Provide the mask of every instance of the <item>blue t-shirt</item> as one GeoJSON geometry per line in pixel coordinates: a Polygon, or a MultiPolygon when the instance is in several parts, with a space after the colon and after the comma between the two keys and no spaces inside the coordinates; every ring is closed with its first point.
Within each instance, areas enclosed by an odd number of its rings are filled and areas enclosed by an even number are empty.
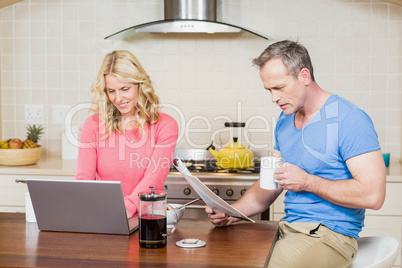
{"type": "MultiPolygon", "coordinates": [[[[294,123],[295,114],[286,115],[282,112],[277,122],[275,133],[276,144],[274,148],[280,152],[284,161],[298,166],[310,174],[319,176],[329,180],[345,180],[353,178],[347,167],[345,160],[360,154],[380,149],[376,131],[370,118],[366,113],[348,101],[336,95],[331,95],[320,110],[305,127],[299,130],[295,128],[294,123]]],[[[309,192],[303,191],[299,192],[287,191],[285,198],[285,221],[292,222],[318,222],[339,233],[358,238],[359,233],[364,225],[365,210],[342,207],[331,203],[309,192]]]]}

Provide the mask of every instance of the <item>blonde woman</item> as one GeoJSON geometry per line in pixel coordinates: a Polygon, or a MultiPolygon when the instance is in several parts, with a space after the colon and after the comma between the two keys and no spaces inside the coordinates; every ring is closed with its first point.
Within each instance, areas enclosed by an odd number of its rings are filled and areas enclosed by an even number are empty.
{"type": "Polygon", "coordinates": [[[94,114],[87,118],[83,125],[80,137],[80,146],[78,156],[77,172],[75,178],[82,180],[113,180],[121,182],[128,217],[138,213],[138,193],[149,190],[150,185],[162,190],[169,170],[178,136],[178,126],[174,119],[168,115],[160,112],[158,97],[155,93],[148,75],[136,57],[130,52],[121,50],[111,52],[105,56],[96,79],[91,88],[92,95],[91,110],[94,114]]]}

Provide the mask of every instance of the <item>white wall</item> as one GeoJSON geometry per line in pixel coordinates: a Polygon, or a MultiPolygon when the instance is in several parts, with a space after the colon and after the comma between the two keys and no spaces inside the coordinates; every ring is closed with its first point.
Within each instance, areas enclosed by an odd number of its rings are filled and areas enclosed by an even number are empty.
{"type": "MultiPolygon", "coordinates": [[[[114,49],[127,49],[135,54],[147,70],[162,101],[166,106],[165,111],[177,119],[184,134],[178,144],[179,148],[196,147],[205,148],[223,127],[224,119],[228,117],[235,121],[251,120],[250,129],[267,128],[261,133],[252,133],[250,137],[255,149],[258,145],[266,150],[272,149],[272,126],[280,111],[270,100],[270,95],[263,88],[258,75],[258,70],[251,66],[251,60],[260,54],[272,42],[288,38],[304,43],[310,51],[315,69],[315,77],[321,87],[348,99],[366,111],[374,121],[383,151],[391,152],[393,160],[399,159],[401,146],[402,34],[402,7],[374,0],[221,0],[221,20],[261,32],[272,38],[267,41],[245,32],[239,35],[153,34],[143,34],[134,39],[123,41],[104,40],[105,36],[130,26],[163,18],[163,0],[157,0],[64,0],[26,0],[17,4],[0,9],[2,122],[4,138],[25,137],[24,104],[45,104],[46,134],[43,139],[42,144],[50,155],[61,155],[61,126],[52,124],[52,105],[59,104],[72,106],[90,101],[89,87],[96,74],[103,56],[114,49]]],[[[81,125],[88,113],[83,111],[74,117],[74,124],[81,125]]]]}

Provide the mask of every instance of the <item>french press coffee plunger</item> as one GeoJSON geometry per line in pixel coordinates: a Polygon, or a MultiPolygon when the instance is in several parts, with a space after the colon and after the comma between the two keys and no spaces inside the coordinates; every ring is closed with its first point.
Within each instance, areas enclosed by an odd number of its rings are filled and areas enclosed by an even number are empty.
{"type": "Polygon", "coordinates": [[[167,237],[174,232],[177,226],[177,215],[173,207],[167,204],[167,194],[163,191],[155,191],[154,187],[150,187],[152,191],[148,192],[139,193],[139,231],[139,246],[147,248],[156,248],[165,247],[167,243],[167,237]],[[166,218],[167,208],[174,212],[174,216],[175,220],[173,228],[167,234],[167,222],[166,218]]]}

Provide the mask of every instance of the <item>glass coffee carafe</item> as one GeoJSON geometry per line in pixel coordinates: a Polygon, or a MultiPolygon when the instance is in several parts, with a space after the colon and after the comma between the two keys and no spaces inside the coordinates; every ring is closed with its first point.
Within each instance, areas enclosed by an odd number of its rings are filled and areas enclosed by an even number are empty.
{"type": "Polygon", "coordinates": [[[152,191],[148,192],[139,193],[139,246],[146,248],[156,248],[165,247],[167,243],[167,236],[173,233],[177,226],[177,216],[174,210],[174,208],[167,204],[167,194],[163,191],[155,191],[154,187],[150,187],[152,191]],[[168,206],[174,213],[175,222],[172,229],[167,234],[167,219],[166,215],[168,206]]]}

